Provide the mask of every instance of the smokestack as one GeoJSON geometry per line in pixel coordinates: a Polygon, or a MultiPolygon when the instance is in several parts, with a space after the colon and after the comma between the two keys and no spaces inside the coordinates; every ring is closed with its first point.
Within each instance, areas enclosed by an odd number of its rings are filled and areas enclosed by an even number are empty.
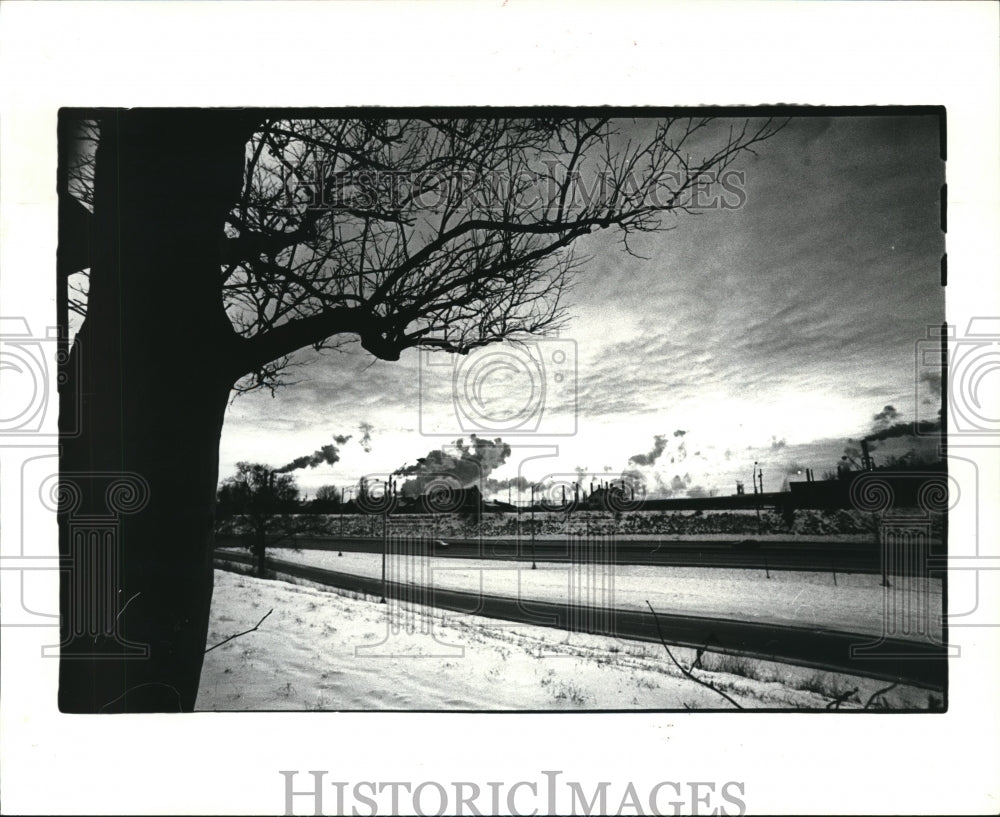
{"type": "Polygon", "coordinates": [[[873,462],[869,452],[868,440],[862,439],[860,443],[862,450],[862,470],[869,471],[873,470],[873,462]]]}

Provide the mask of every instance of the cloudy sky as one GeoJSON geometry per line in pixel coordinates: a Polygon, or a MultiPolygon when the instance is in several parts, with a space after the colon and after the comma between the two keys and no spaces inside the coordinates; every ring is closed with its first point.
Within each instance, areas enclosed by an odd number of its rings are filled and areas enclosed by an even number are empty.
{"type": "MultiPolygon", "coordinates": [[[[296,384],[276,392],[241,395],[230,407],[223,434],[220,469],[225,478],[241,459],[281,466],[331,443],[335,435],[353,435],[338,448],[340,461],[295,471],[300,486],[309,494],[323,484],[351,485],[364,475],[384,475],[470,433],[511,444],[512,453],[491,477],[568,475],[618,475],[637,454],[651,490],[734,492],[736,478],[748,482],[755,460],[765,473],[765,490],[775,490],[800,467],[813,467],[818,475],[834,468],[847,440],[869,432],[875,414],[891,404],[903,420],[937,417],[936,397],[915,370],[915,344],[944,318],[944,294],[937,281],[944,244],[938,202],[945,169],[939,153],[938,119],[931,117],[802,117],[733,166],[745,174],[743,206],[671,218],[668,231],[630,238],[630,247],[648,261],[627,255],[613,233],[594,233],[577,245],[587,260],[570,299],[572,319],[562,335],[525,348],[491,347],[472,359],[413,352],[392,363],[375,360],[354,344],[342,352],[302,353],[296,384]],[[362,422],[372,425],[370,445],[360,445],[362,422]]],[[[893,443],[901,453],[910,442],[893,443]]]]}

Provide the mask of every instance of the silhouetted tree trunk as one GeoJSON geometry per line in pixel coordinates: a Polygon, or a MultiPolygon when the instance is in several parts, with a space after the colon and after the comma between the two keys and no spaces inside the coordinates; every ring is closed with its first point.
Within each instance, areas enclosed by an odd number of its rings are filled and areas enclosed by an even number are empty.
{"type": "Polygon", "coordinates": [[[245,144],[253,125],[236,112],[142,112],[115,113],[103,120],[95,171],[90,289],[87,318],[72,348],[68,382],[61,388],[62,475],[59,543],[64,561],[60,592],[62,653],[58,702],[63,712],[192,710],[197,693],[213,585],[212,542],[219,441],[229,392],[239,374],[233,362],[240,341],[225,314],[221,297],[220,250],[225,218],[241,188],[245,144]]]}

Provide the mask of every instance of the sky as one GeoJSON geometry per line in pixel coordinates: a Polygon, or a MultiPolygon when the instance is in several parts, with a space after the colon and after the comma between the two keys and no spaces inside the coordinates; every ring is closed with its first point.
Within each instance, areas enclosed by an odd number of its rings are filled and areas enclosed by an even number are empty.
{"type": "MultiPolygon", "coordinates": [[[[234,398],[226,417],[220,453],[220,478],[233,474],[238,460],[282,466],[351,434],[351,440],[336,444],[338,461],[294,470],[299,487],[310,496],[321,485],[353,486],[363,476],[383,477],[437,449],[455,453],[454,440],[501,439],[512,448],[490,477],[592,481],[639,469],[652,493],[680,496],[703,492],[734,493],[737,478],[749,485],[755,462],[764,473],[764,490],[777,490],[807,466],[819,475],[834,469],[848,440],[872,431],[875,414],[892,405],[899,420],[934,419],[939,405],[932,378],[922,379],[915,363],[917,343],[944,319],[944,295],[938,279],[945,238],[940,230],[939,191],[945,179],[936,117],[794,117],[785,129],[732,166],[743,177],[741,207],[669,217],[663,232],[630,237],[631,257],[611,230],[592,234],[576,244],[585,261],[569,300],[571,319],[561,334],[519,347],[494,345],[468,358],[409,350],[396,362],[377,361],[353,343],[341,351],[301,352],[294,384],[271,394],[256,392],[234,398]],[[370,442],[362,445],[362,423],[371,425],[370,442]]],[[[877,458],[928,442],[906,438],[880,444],[877,458]]]]}

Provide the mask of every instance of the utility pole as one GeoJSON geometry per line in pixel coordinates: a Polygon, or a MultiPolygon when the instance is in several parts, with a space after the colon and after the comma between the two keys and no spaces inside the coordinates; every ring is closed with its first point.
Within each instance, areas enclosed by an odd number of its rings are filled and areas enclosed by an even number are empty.
{"type": "Polygon", "coordinates": [[[761,531],[760,504],[760,495],[758,491],[757,474],[758,464],[755,460],[752,476],[752,481],[754,490],[756,519],[757,519],[758,535],[761,531]]]}
{"type": "Polygon", "coordinates": [[[535,522],[534,517],[535,495],[535,486],[531,485],[531,504],[530,508],[531,520],[531,539],[532,561],[532,570],[536,569],[535,550],[535,522]]]}
{"type": "Polygon", "coordinates": [[[519,487],[519,498],[515,507],[516,518],[517,547],[519,551],[522,547],[521,543],[523,540],[523,532],[521,526],[521,508],[523,501],[521,497],[521,490],[519,487]]]}
{"type": "MultiPolygon", "coordinates": [[[[382,594],[381,603],[386,604],[386,568],[388,536],[388,517],[392,500],[392,485],[389,479],[386,479],[382,505],[382,518],[383,522],[382,529],[383,548],[382,557],[381,574],[382,594]]],[[[381,480],[376,480],[376,482],[381,482],[381,480]]]]}
{"type": "Polygon", "coordinates": [[[338,556],[342,557],[343,554],[342,549],[342,542],[344,535],[344,501],[347,488],[341,488],[338,506],[339,507],[340,525],[340,534],[341,542],[339,543],[341,547],[338,550],[338,556]]]}

